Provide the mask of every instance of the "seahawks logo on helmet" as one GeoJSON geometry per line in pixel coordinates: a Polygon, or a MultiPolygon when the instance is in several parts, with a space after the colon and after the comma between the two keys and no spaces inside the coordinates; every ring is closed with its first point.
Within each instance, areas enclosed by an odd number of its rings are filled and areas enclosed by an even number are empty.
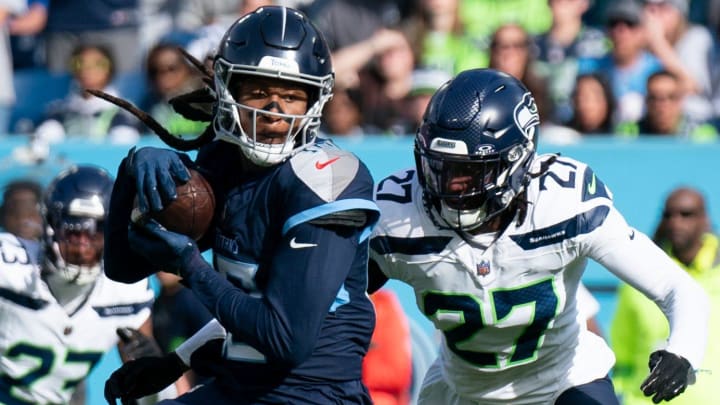
{"type": "Polygon", "coordinates": [[[537,106],[530,92],[524,94],[521,102],[516,105],[514,111],[514,117],[516,125],[520,129],[527,139],[532,141],[535,137],[536,126],[539,125],[540,121],[537,106]]]}

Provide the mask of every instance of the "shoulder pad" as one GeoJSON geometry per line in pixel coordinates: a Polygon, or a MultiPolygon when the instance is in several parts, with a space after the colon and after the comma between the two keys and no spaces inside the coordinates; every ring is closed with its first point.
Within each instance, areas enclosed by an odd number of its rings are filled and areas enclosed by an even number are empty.
{"type": "Polygon", "coordinates": [[[368,221],[368,213],[364,210],[357,209],[355,210],[350,210],[334,212],[330,214],[311,220],[310,223],[318,225],[335,225],[353,227],[357,228],[364,227],[368,221]]]}
{"type": "Polygon", "coordinates": [[[360,163],[356,156],[340,149],[331,144],[324,144],[309,148],[293,156],[289,161],[292,169],[298,179],[325,201],[335,201],[340,194],[351,184],[358,174],[360,163]]]}

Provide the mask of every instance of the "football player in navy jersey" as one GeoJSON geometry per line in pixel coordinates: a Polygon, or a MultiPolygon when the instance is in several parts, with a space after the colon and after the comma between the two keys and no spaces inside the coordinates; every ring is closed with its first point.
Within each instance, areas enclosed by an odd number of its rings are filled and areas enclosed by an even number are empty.
{"type": "Polygon", "coordinates": [[[578,317],[576,292],[588,258],[595,260],[655,301],[670,321],[671,329],[667,344],[649,356],[649,374],[641,389],[657,403],[678,396],[694,379],[704,353],[709,307],[704,291],[645,235],[629,226],[614,206],[611,192],[586,164],[564,156],[535,154],[539,117],[533,97],[519,80],[494,69],[479,69],[462,72],[439,89],[432,98],[415,139],[416,167],[399,172],[379,182],[376,198],[383,215],[371,239],[370,292],[392,277],[413,286],[421,312],[443,333],[440,354],[425,376],[418,402],[429,405],[510,404],[618,404],[608,375],[615,357],[601,337],[587,331],[583,317],[578,317]]]}
{"type": "Polygon", "coordinates": [[[328,141],[316,138],[323,106],[331,96],[334,78],[328,47],[318,31],[301,12],[285,7],[264,7],[237,20],[224,35],[214,62],[215,102],[213,128],[216,139],[201,147],[194,162],[178,152],[147,147],[133,152],[120,165],[111,203],[106,260],[109,277],[129,283],[158,270],[176,272],[213,315],[215,319],[168,356],[140,359],[117,370],[107,382],[105,392],[108,402],[138,398],[168,385],[189,367],[214,381],[176,399],[174,403],[248,404],[253,403],[371,403],[361,379],[361,366],[374,326],[374,311],[366,293],[369,234],[380,213],[373,199],[373,181],[365,165],[350,153],[340,150],[328,141]],[[213,227],[199,242],[169,231],[152,220],[130,221],[134,195],[142,212],[159,210],[175,197],[175,182],[188,180],[187,166],[197,169],[212,184],[217,204],[213,227]],[[213,248],[213,267],[202,258],[200,251],[213,248]]]}

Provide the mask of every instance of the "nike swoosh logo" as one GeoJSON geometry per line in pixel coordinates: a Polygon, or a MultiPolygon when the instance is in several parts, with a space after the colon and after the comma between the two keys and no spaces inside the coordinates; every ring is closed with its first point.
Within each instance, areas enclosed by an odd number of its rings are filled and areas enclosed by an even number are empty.
{"type": "Polygon", "coordinates": [[[595,194],[596,190],[596,178],[594,173],[591,181],[589,185],[588,183],[588,187],[587,189],[589,194],[595,194]]]}
{"type": "Polygon", "coordinates": [[[317,161],[315,164],[316,169],[321,170],[327,166],[335,162],[340,159],[340,157],[336,157],[334,158],[329,160],[325,162],[323,162],[317,161]]]}
{"type": "Polygon", "coordinates": [[[294,237],[290,242],[290,247],[294,249],[299,249],[303,248],[316,247],[317,245],[318,244],[310,243],[306,243],[296,242],[296,238],[294,237]]]}

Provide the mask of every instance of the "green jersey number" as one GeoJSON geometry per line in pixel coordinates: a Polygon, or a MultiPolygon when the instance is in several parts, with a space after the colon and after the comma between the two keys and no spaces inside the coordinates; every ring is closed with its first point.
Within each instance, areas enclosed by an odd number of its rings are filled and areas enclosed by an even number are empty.
{"type": "MultiPolygon", "coordinates": [[[[540,342],[550,322],[556,315],[559,301],[551,278],[542,280],[533,284],[511,289],[498,289],[490,292],[496,325],[501,324],[512,312],[514,308],[531,304],[534,312],[528,319],[528,324],[519,335],[513,338],[513,350],[508,364],[524,363],[531,361],[536,357],[540,342]]],[[[444,312],[451,312],[460,314],[463,323],[451,329],[443,331],[448,347],[456,354],[465,360],[480,367],[496,368],[500,367],[496,353],[478,352],[461,349],[458,345],[471,339],[486,326],[482,316],[481,303],[472,295],[432,291],[424,295],[424,314],[430,318],[444,312]]]]}
{"type": "MultiPolygon", "coordinates": [[[[12,392],[15,387],[25,387],[29,388],[40,379],[50,374],[53,368],[56,356],[55,352],[50,348],[34,346],[26,343],[19,343],[9,349],[6,353],[7,359],[34,358],[38,360],[38,365],[34,368],[23,375],[15,378],[6,375],[0,376],[0,402],[12,405],[23,405],[32,403],[13,396],[12,392]]],[[[73,390],[87,375],[95,364],[99,361],[103,354],[102,352],[80,352],[68,351],[63,364],[78,363],[83,363],[87,364],[87,370],[82,377],[78,379],[65,381],[62,388],[64,390],[73,390]]]]}

